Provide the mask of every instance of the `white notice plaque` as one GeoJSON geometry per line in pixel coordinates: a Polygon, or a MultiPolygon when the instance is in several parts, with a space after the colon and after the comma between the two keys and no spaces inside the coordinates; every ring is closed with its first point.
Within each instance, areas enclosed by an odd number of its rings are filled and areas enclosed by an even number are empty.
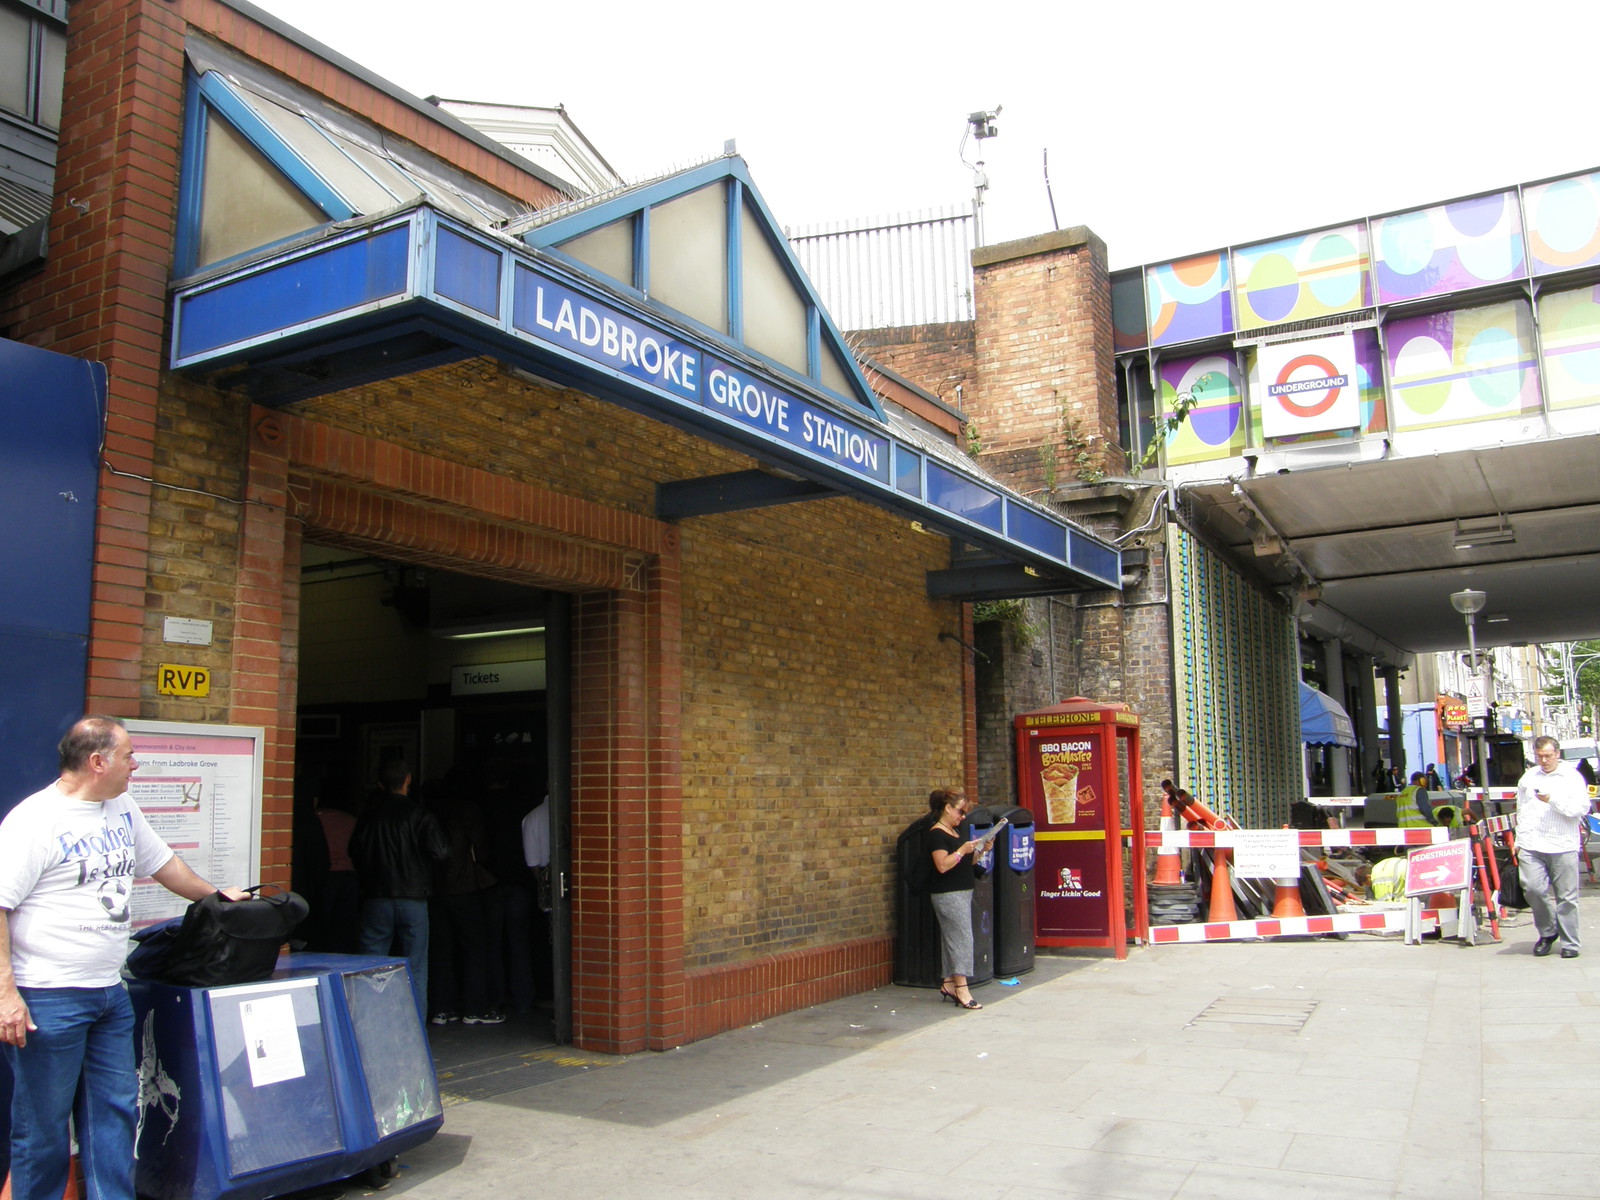
{"type": "Polygon", "coordinates": [[[1298,879],[1300,872],[1300,857],[1297,830],[1240,830],[1231,834],[1235,841],[1234,870],[1238,876],[1247,878],[1298,879]]]}

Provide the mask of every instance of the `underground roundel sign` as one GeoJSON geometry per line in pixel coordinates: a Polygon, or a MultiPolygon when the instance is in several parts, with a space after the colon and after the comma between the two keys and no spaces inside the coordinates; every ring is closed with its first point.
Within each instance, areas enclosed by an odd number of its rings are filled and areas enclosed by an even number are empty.
{"type": "Polygon", "coordinates": [[[1260,346],[1258,354],[1258,374],[1263,436],[1275,438],[1288,437],[1305,433],[1354,428],[1360,423],[1360,406],[1353,336],[1348,333],[1311,340],[1260,346]]]}

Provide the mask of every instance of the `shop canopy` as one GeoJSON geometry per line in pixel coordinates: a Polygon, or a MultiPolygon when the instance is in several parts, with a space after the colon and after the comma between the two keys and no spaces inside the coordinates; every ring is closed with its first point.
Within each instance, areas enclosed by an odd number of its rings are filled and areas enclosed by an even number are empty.
{"type": "Polygon", "coordinates": [[[1317,745],[1334,745],[1353,748],[1357,745],[1351,720],[1341,705],[1329,696],[1302,682],[1299,684],[1300,698],[1301,738],[1303,743],[1317,745]]]}
{"type": "Polygon", "coordinates": [[[170,363],[177,369],[223,374],[260,404],[278,405],[483,354],[551,382],[575,387],[752,456],[758,469],[658,485],[656,517],[672,521],[744,508],[852,494],[952,540],[951,568],[928,573],[928,594],[968,600],[1121,588],[1119,549],[993,479],[956,447],[881,404],[752,183],[743,160],[732,154],[647,183],[534,211],[251,63],[208,43],[192,43],[170,363]]]}

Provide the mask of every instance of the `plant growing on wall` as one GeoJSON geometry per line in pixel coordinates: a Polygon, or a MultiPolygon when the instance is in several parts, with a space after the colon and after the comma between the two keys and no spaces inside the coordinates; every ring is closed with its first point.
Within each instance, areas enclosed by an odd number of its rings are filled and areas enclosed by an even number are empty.
{"type": "Polygon", "coordinates": [[[1154,464],[1162,446],[1172,438],[1188,415],[1198,402],[1199,394],[1216,376],[1217,372],[1208,372],[1196,379],[1190,390],[1176,394],[1172,412],[1156,421],[1152,437],[1144,455],[1138,465],[1141,470],[1154,464]]]}
{"type": "Polygon", "coordinates": [[[1042,633],[1041,629],[1029,619],[1025,600],[1018,598],[1000,600],[978,601],[973,604],[973,616],[974,624],[997,622],[1008,628],[1019,645],[1030,646],[1042,633]]]}

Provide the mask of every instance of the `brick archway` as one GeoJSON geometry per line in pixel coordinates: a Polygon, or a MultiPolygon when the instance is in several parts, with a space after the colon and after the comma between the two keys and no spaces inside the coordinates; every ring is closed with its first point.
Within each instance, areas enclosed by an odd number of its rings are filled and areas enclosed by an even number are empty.
{"type": "Polygon", "coordinates": [[[351,548],[572,594],[571,892],[573,1041],[582,1048],[614,1053],[670,1048],[686,1041],[679,728],[681,665],[679,538],[675,528],[651,518],[611,509],[293,416],[253,409],[234,660],[236,719],[267,725],[269,748],[263,820],[264,857],[275,867],[288,867],[298,653],[299,560],[302,530],[313,530],[351,548]]]}

